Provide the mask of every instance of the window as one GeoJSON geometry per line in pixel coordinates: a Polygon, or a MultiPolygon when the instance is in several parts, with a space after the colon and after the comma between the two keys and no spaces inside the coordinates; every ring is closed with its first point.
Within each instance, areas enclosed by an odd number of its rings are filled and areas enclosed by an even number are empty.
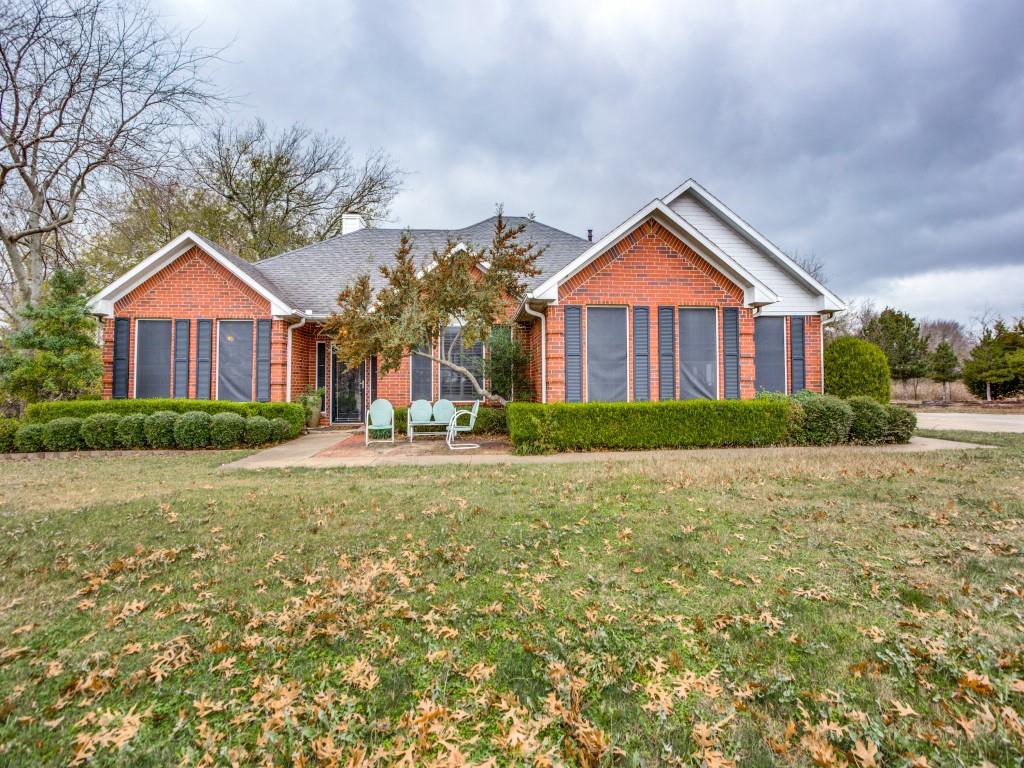
{"type": "Polygon", "coordinates": [[[253,355],[253,323],[249,321],[223,321],[218,322],[219,330],[217,352],[217,399],[223,400],[244,401],[252,401],[253,355]]]}
{"type": "Polygon", "coordinates": [[[717,399],[718,389],[717,310],[713,308],[679,308],[679,342],[680,356],[679,365],[680,387],[680,399],[717,399]]]}
{"type": "Polygon", "coordinates": [[[320,413],[326,412],[326,363],[327,355],[325,342],[317,342],[316,349],[316,371],[315,388],[321,391],[320,400],[320,413]]]}
{"type": "MultiPolygon", "coordinates": [[[[447,359],[468,369],[477,377],[482,376],[483,344],[479,341],[469,349],[465,349],[461,338],[462,328],[455,326],[445,327],[442,339],[447,359]]],[[[476,399],[477,393],[467,377],[444,366],[440,366],[440,397],[452,400],[463,401],[476,399]]]]}
{"type": "Polygon", "coordinates": [[[136,353],[135,398],[166,398],[170,396],[171,371],[171,320],[138,320],[136,328],[136,353]]]}
{"type": "Polygon", "coordinates": [[[627,324],[627,311],[625,307],[587,307],[587,398],[588,402],[603,401],[626,401],[628,397],[627,324]]]}
{"type": "MultiPolygon", "coordinates": [[[[412,354],[410,362],[411,370],[411,400],[432,400],[432,369],[433,361],[429,358],[416,354],[412,354]]],[[[429,351],[429,347],[425,345],[419,348],[423,351],[429,351]]]]}
{"type": "Polygon", "coordinates": [[[754,338],[755,346],[755,389],[759,391],[786,392],[785,317],[756,317],[754,338]]]}

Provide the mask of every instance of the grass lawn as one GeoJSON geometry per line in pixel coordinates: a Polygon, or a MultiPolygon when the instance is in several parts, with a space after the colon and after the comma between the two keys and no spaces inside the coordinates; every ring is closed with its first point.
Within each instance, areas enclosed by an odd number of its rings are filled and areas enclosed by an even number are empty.
{"type": "Polygon", "coordinates": [[[1024,737],[1024,435],[960,435],[998,448],[910,455],[814,449],[778,456],[701,455],[665,462],[222,473],[223,455],[0,462],[0,764],[187,765],[624,765],[1021,766],[1024,737]]]}

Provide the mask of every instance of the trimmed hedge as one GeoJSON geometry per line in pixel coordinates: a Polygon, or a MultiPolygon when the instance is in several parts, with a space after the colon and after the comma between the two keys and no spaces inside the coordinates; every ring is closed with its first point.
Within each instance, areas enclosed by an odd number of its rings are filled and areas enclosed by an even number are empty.
{"type": "Polygon", "coordinates": [[[211,420],[210,433],[210,445],[215,448],[231,448],[240,445],[245,431],[245,419],[237,413],[229,412],[214,414],[211,420]]]}
{"type": "Polygon", "coordinates": [[[22,423],[20,420],[13,418],[0,418],[0,453],[8,453],[15,450],[15,436],[22,423]]]}
{"type": "Polygon", "coordinates": [[[95,450],[111,450],[118,447],[118,429],[121,419],[117,414],[98,413],[85,418],[82,423],[81,434],[83,442],[87,448],[95,450]]]}
{"type": "Polygon", "coordinates": [[[173,449],[175,445],[175,424],[179,417],[178,413],[171,411],[158,411],[147,416],[144,427],[147,444],[152,448],[159,449],[173,449]]]}
{"type": "Polygon", "coordinates": [[[245,426],[243,436],[243,441],[246,445],[254,447],[270,442],[274,433],[274,429],[269,420],[261,416],[251,416],[245,419],[245,426]]]}
{"type": "MultiPolygon", "coordinates": [[[[509,434],[509,429],[507,417],[507,408],[481,405],[473,433],[499,435],[509,434]]],[[[395,427],[396,435],[406,433],[408,407],[395,408],[395,427]]],[[[456,410],[467,410],[472,406],[457,405],[456,410]]],[[[463,424],[466,417],[462,417],[463,424]]],[[[370,431],[375,434],[376,430],[370,431]]]]}
{"type": "Polygon", "coordinates": [[[769,445],[785,443],[788,437],[791,408],[789,404],[775,399],[719,401],[703,400],[622,403],[511,403],[506,410],[510,436],[518,453],[536,453],[556,451],[611,449],[625,450],[667,448],[769,445]]]}
{"type": "Polygon", "coordinates": [[[848,403],[854,413],[850,428],[850,440],[858,443],[870,445],[882,443],[885,439],[889,423],[889,414],[885,406],[866,396],[856,396],[848,399],[848,403]]]}
{"type": "Polygon", "coordinates": [[[276,442],[280,442],[288,440],[291,435],[291,428],[288,422],[278,416],[270,420],[273,430],[272,439],[276,442]]]}
{"type": "Polygon", "coordinates": [[[888,419],[885,437],[886,442],[904,444],[909,442],[917,426],[916,414],[904,407],[893,405],[886,405],[888,419]]]}
{"type": "Polygon", "coordinates": [[[44,423],[58,418],[71,416],[85,418],[95,413],[113,413],[123,415],[135,413],[151,414],[161,411],[180,413],[195,411],[208,413],[212,415],[224,412],[232,412],[244,417],[259,415],[268,419],[281,418],[288,422],[291,427],[290,437],[298,436],[304,427],[305,415],[303,407],[297,403],[236,402],[232,401],[153,398],[147,399],[92,400],[58,401],[29,404],[24,417],[29,423],[44,423]]]}
{"type": "Polygon", "coordinates": [[[197,449],[206,448],[210,442],[210,427],[212,416],[204,412],[190,411],[178,417],[174,425],[174,440],[177,447],[183,449],[197,449]]]}
{"type": "Polygon", "coordinates": [[[811,445],[834,445],[848,441],[853,415],[853,411],[849,404],[834,396],[804,391],[791,396],[791,401],[797,404],[801,410],[799,425],[794,429],[791,439],[792,443],[811,445]]]}
{"type": "Polygon", "coordinates": [[[143,449],[148,447],[145,431],[146,414],[137,413],[117,417],[120,419],[116,430],[118,444],[124,449],[143,449]]]}
{"type": "Polygon", "coordinates": [[[885,354],[878,346],[862,339],[851,337],[844,337],[831,342],[824,350],[824,387],[827,394],[842,398],[848,398],[861,395],[870,397],[882,404],[887,404],[891,396],[891,378],[889,366],[885,354]]]}
{"type": "Polygon", "coordinates": [[[45,450],[43,439],[44,424],[23,424],[17,431],[15,435],[15,447],[18,452],[37,452],[45,450]]]}
{"type": "Polygon", "coordinates": [[[81,434],[83,419],[75,417],[63,417],[46,423],[43,427],[43,444],[47,451],[59,452],[64,451],[75,451],[85,447],[81,434]]]}

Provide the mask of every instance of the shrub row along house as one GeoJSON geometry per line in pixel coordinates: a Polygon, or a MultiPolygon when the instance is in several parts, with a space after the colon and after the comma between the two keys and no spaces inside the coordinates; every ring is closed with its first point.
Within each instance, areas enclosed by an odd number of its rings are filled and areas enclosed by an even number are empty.
{"type": "MultiPolygon", "coordinates": [[[[544,248],[524,301],[512,307],[509,319],[531,354],[532,398],[544,402],[633,401],[688,399],[750,399],[759,391],[822,391],[822,325],[845,304],[698,183],[690,179],[664,198],[654,199],[595,243],[529,219],[522,237],[544,248]]],[[[248,263],[192,232],[185,232],[93,297],[90,307],[103,321],[104,397],[289,401],[310,386],[324,388],[322,423],[361,423],[369,401],[382,396],[400,405],[416,399],[474,400],[474,390],[462,376],[420,355],[406,356],[398,369],[385,373],[374,358],[351,370],[336,358],[321,326],[335,309],[339,290],[363,273],[382,286],[379,267],[392,261],[402,230],[364,227],[359,216],[347,215],[342,235],[256,263],[248,263]]],[[[450,240],[479,245],[489,242],[494,220],[486,220],[460,230],[411,230],[417,257],[425,260],[450,240]]],[[[480,345],[460,352],[465,362],[487,354],[480,345]]],[[[458,326],[443,330],[443,338],[458,345],[458,326]]]]}

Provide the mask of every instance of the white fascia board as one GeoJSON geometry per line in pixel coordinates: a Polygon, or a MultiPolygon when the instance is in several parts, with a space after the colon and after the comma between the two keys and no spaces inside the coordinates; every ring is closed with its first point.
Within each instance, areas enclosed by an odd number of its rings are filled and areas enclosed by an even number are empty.
{"type": "Polygon", "coordinates": [[[778,300],[777,295],[690,224],[675,213],[661,199],[654,199],[617,227],[596,242],[583,253],[529,294],[528,298],[540,301],[557,302],[559,285],[591,263],[649,217],[656,217],[699,255],[744,289],[744,303],[755,306],[773,303],[778,300]]]}
{"type": "Polygon", "coordinates": [[[89,309],[95,314],[107,316],[113,315],[115,303],[126,294],[170,264],[193,247],[199,247],[211,258],[270,303],[272,315],[280,316],[301,315],[261,285],[223,256],[213,244],[190,230],[187,230],[97,293],[88,302],[89,309]]]}
{"type": "Polygon", "coordinates": [[[821,311],[840,312],[847,310],[846,303],[808,273],[773,243],[751,226],[721,201],[695,180],[690,178],[663,198],[664,204],[669,205],[688,191],[692,191],[703,203],[711,208],[774,259],[790,274],[821,297],[822,303],[821,311]]]}

